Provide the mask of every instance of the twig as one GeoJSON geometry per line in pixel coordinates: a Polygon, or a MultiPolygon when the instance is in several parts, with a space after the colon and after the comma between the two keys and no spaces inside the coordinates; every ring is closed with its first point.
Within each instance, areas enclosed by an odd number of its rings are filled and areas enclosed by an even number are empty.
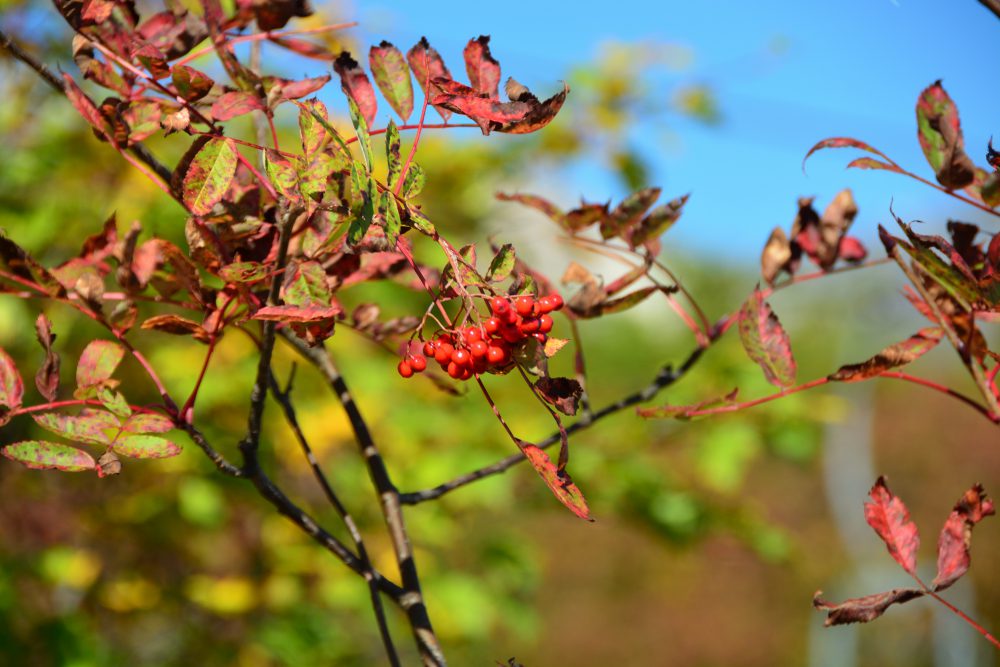
{"type": "Polygon", "coordinates": [[[1000,0],[979,0],[980,3],[1000,19],[1000,0]]]}
{"type": "Polygon", "coordinates": [[[292,429],[298,441],[318,483],[321,487],[327,499],[341,518],[355,544],[357,554],[364,568],[363,575],[369,586],[372,604],[382,641],[391,665],[395,667],[401,664],[391,637],[376,580],[375,572],[360,532],[353,518],[336,494],[321,468],[301,428],[291,399],[292,379],[290,378],[286,389],[281,390],[272,373],[270,377],[270,387],[272,394],[281,407],[287,422],[292,429]]]}
{"type": "MultiPolygon", "coordinates": [[[[663,366],[649,385],[589,415],[584,415],[577,421],[565,428],[567,436],[586,429],[602,419],[634,405],[648,401],[663,389],[675,383],[689,371],[707,348],[697,347],[675,371],[670,364],[663,366]]],[[[515,465],[525,460],[523,454],[517,453],[486,466],[457,477],[436,487],[419,491],[400,494],[400,501],[404,504],[416,504],[438,498],[456,489],[483,478],[504,472],[515,465]]],[[[545,449],[561,441],[563,434],[556,432],[537,444],[540,448],[545,449]]]]}
{"type": "Polygon", "coordinates": [[[311,348],[306,343],[282,330],[281,335],[305,358],[319,370],[346,412],[373,485],[378,493],[383,516],[389,531],[402,579],[404,594],[397,601],[406,613],[424,664],[432,666],[442,666],[446,664],[445,658],[432,626],[422,595],[417,569],[405,524],[399,491],[394,485],[365,420],[344,381],[324,347],[311,348]]]}

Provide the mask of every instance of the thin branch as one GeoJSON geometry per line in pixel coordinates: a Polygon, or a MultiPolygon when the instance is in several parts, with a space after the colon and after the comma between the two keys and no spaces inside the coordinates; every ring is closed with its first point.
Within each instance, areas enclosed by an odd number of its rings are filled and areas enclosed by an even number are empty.
{"type": "MultiPolygon", "coordinates": [[[[25,51],[0,29],[0,47],[6,50],[16,59],[24,63],[33,70],[52,88],[65,95],[65,83],[52,70],[25,51]]],[[[128,148],[138,160],[146,165],[161,179],[167,183],[171,183],[172,171],[156,159],[143,144],[137,143],[128,148]]]]}
{"type": "Polygon", "coordinates": [[[373,485],[378,494],[383,515],[393,544],[405,594],[397,601],[406,613],[424,664],[432,666],[442,666],[446,664],[445,658],[432,626],[422,595],[417,569],[404,520],[400,495],[390,476],[366,422],[343,379],[324,347],[311,348],[304,341],[282,330],[281,334],[290,345],[319,370],[346,412],[373,485]]]}
{"type": "Polygon", "coordinates": [[[192,424],[177,418],[174,425],[187,433],[193,442],[202,450],[221,472],[230,476],[239,478],[246,477],[242,469],[229,461],[209,443],[203,434],[192,424]]]}
{"type": "MultiPolygon", "coordinates": [[[[685,375],[695,364],[706,348],[697,347],[675,371],[670,364],[663,366],[649,385],[589,415],[585,415],[565,429],[567,436],[586,429],[606,417],[638,404],[647,402],[663,389],[673,384],[685,375]]],[[[486,477],[501,473],[525,460],[524,455],[519,453],[511,455],[492,464],[467,473],[435,487],[419,491],[400,494],[400,501],[404,504],[416,504],[438,498],[456,489],[486,477]]],[[[563,434],[556,432],[537,444],[540,448],[545,449],[561,441],[563,434]]]]}
{"type": "Polygon", "coordinates": [[[357,554],[364,568],[364,577],[369,586],[372,604],[382,641],[391,665],[395,667],[401,664],[391,637],[376,580],[375,571],[360,532],[354,520],[333,489],[314,454],[299,423],[291,399],[292,381],[291,377],[285,390],[281,389],[272,373],[270,380],[271,393],[282,408],[286,421],[293,431],[318,483],[322,489],[328,501],[334,508],[344,523],[355,544],[357,554]]]}

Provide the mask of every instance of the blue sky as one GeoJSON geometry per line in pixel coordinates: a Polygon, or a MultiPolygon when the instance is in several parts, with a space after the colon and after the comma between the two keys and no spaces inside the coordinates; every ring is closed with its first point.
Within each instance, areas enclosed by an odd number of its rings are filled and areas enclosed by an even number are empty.
{"type": "MultiPolygon", "coordinates": [[[[358,3],[347,13],[361,22],[362,43],[385,38],[405,48],[425,34],[457,72],[461,71],[461,51],[468,38],[484,33],[492,35],[491,49],[505,70],[542,94],[550,94],[575,64],[593,61],[605,41],[642,41],[686,45],[696,54],[689,77],[715,86],[724,116],[723,125],[711,129],[675,116],[658,116],[636,130],[648,138],[644,147],[654,166],[650,179],[670,196],[690,191],[694,193],[681,224],[670,234],[688,247],[751,262],[773,226],[790,224],[798,195],[815,195],[820,208],[842,187],[852,187],[861,210],[855,229],[860,237],[874,243],[876,224],[887,222],[890,199],[902,217],[941,221],[948,215],[981,220],[975,211],[925,187],[889,173],[844,171],[854,151],[828,151],[811,158],[805,176],[800,167],[802,156],[816,140],[840,134],[866,140],[916,172],[931,176],[915,137],[914,103],[921,90],[939,77],[960,108],[969,153],[982,166],[987,138],[1000,134],[1000,89],[993,83],[1000,56],[1000,22],[975,0],[841,0],[837,2],[704,0],[700,2],[621,0],[598,3],[507,2],[479,3],[426,1],[358,3]],[[786,46],[780,56],[766,55],[777,40],[786,46]]],[[[573,172],[565,202],[585,196],[589,199],[619,198],[625,193],[599,166],[586,164],[573,172]]]]}

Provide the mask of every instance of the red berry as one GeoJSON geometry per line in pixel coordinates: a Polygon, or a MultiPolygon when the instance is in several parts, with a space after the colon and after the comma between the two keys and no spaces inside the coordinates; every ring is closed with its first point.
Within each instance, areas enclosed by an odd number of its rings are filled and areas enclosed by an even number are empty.
{"type": "Polygon", "coordinates": [[[472,366],[472,371],[477,374],[481,374],[485,372],[488,368],[489,363],[486,357],[477,357],[479,358],[474,358],[472,366]]]}
{"type": "Polygon", "coordinates": [[[524,335],[519,329],[513,326],[506,326],[501,329],[500,333],[503,340],[509,343],[516,343],[523,339],[524,335]]]}
{"type": "Polygon", "coordinates": [[[484,323],[484,328],[487,333],[491,334],[495,334],[500,329],[501,325],[501,320],[496,317],[489,317],[484,323]]]}
{"type": "Polygon", "coordinates": [[[492,312],[497,315],[505,314],[509,309],[509,302],[504,297],[496,296],[490,300],[490,307],[492,312]]]}
{"type": "Polygon", "coordinates": [[[529,318],[522,321],[518,327],[520,331],[526,334],[534,333],[540,330],[540,319],[534,318],[529,318]]]}
{"type": "Polygon", "coordinates": [[[405,360],[401,360],[397,366],[397,371],[401,377],[405,378],[409,378],[413,376],[414,371],[409,362],[405,360]]]}
{"type": "Polygon", "coordinates": [[[544,296],[537,300],[537,308],[540,313],[547,313],[553,311],[553,303],[549,296],[544,296]]]}
{"type": "Polygon", "coordinates": [[[488,351],[489,344],[482,340],[476,340],[470,344],[469,348],[471,355],[475,358],[481,358],[486,356],[488,351]]]}
{"type": "Polygon", "coordinates": [[[532,296],[528,295],[522,295],[517,298],[515,302],[515,309],[517,313],[523,317],[527,317],[531,315],[534,309],[534,300],[532,296]]]}
{"type": "Polygon", "coordinates": [[[454,348],[450,343],[444,343],[438,342],[434,356],[436,361],[442,364],[446,363],[451,359],[454,348]]]}
{"type": "Polygon", "coordinates": [[[487,360],[492,364],[501,364],[505,362],[507,358],[507,352],[506,348],[498,346],[489,346],[487,353],[487,360]]]}
{"type": "Polygon", "coordinates": [[[464,381],[469,379],[472,375],[472,370],[470,366],[463,366],[461,373],[458,379],[464,381]]]}
{"type": "Polygon", "coordinates": [[[468,350],[462,349],[455,349],[451,355],[451,361],[463,367],[471,362],[471,356],[468,350]]]}
{"type": "Polygon", "coordinates": [[[449,362],[447,366],[447,372],[449,376],[455,379],[459,379],[462,373],[463,367],[458,364],[454,362],[449,362]]]}
{"type": "Polygon", "coordinates": [[[408,361],[413,370],[418,373],[423,371],[426,369],[427,363],[426,358],[421,355],[413,355],[408,361]]]}
{"type": "Polygon", "coordinates": [[[431,357],[435,356],[436,346],[433,341],[426,341],[423,346],[423,351],[426,356],[431,357]]]}
{"type": "Polygon", "coordinates": [[[531,335],[541,344],[544,344],[547,340],[547,335],[543,333],[535,333],[531,335]]]}
{"type": "Polygon", "coordinates": [[[482,332],[479,327],[471,326],[466,328],[463,332],[464,337],[467,344],[477,341],[482,339],[482,332]]]}
{"type": "Polygon", "coordinates": [[[549,300],[552,305],[552,310],[556,311],[561,309],[564,304],[563,299],[560,294],[556,293],[547,296],[549,300]]]}
{"type": "Polygon", "coordinates": [[[552,330],[554,322],[551,316],[547,314],[542,314],[539,318],[539,332],[545,334],[549,333],[552,330]]]}

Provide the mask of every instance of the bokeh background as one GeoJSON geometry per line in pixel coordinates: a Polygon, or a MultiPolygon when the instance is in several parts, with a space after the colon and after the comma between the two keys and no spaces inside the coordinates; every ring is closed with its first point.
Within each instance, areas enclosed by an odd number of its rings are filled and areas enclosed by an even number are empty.
{"type": "MultiPolygon", "coordinates": [[[[862,519],[861,504],[876,476],[886,473],[923,531],[922,568],[932,572],[937,531],[955,500],[973,482],[1000,489],[1000,439],[994,426],[941,395],[887,380],[801,394],[740,414],[693,422],[645,421],[624,412],[574,439],[572,470],[599,520],[585,525],[559,506],[529,468],[519,468],[407,511],[432,617],[453,665],[493,664],[513,656],[526,665],[931,666],[1000,664],[993,650],[966,626],[926,600],[896,608],[870,626],[825,629],[809,601],[817,588],[836,600],[909,584],[862,519]]],[[[505,72],[545,96],[567,81],[573,90],[561,115],[537,136],[488,136],[461,130],[424,134],[418,158],[428,175],[424,211],[458,243],[504,239],[557,278],[572,258],[613,279],[618,268],[564,245],[541,215],[493,200],[494,191],[534,191],[570,208],[579,200],[617,200],[640,185],[661,185],[666,198],[692,192],[683,217],[665,239],[664,257],[713,319],[735,309],[758,280],[758,255],[772,227],[790,225],[799,195],[815,195],[821,208],[842,188],[851,187],[861,209],[853,231],[878,255],[875,229],[895,212],[939,230],[948,219],[984,222],[976,211],[892,174],[844,171],[848,151],[821,153],[802,172],[801,157],[818,139],[846,134],[867,141],[927,177],[912,110],[920,90],[940,78],[960,109],[970,154],[978,164],[996,127],[1000,95],[991,77],[1000,52],[1000,23],[976,2],[858,0],[836,3],[620,2],[606,3],[320,3],[301,27],[357,19],[360,27],[325,38],[358,54],[385,38],[406,49],[425,34],[458,75],[465,41],[485,32],[505,72]]],[[[34,472],[6,461],[0,468],[0,663],[14,665],[369,665],[383,660],[363,583],[273,512],[248,486],[219,476],[196,447],[171,460],[132,463],[116,478],[34,472]]],[[[0,59],[0,139],[0,228],[46,262],[62,262],[114,211],[123,225],[139,219],[147,232],[183,242],[183,212],[92,136],[70,106],[5,56],[0,59]]],[[[395,375],[395,357],[344,329],[329,341],[402,489],[424,488],[510,453],[512,447],[477,394],[455,397],[395,375]]],[[[911,334],[923,323],[898,294],[903,282],[892,267],[882,266],[793,287],[771,300],[790,332],[802,379],[816,378],[911,334]]],[[[692,337],[661,302],[583,326],[593,404],[600,406],[646,384],[662,362],[681,362],[693,347],[692,337]]],[[[327,472],[365,531],[378,566],[393,573],[391,549],[344,415],[307,371],[297,377],[300,417],[327,472]]],[[[198,404],[199,419],[214,440],[231,453],[241,432],[254,357],[245,339],[225,338],[198,404]]],[[[63,308],[1,297],[0,340],[29,377],[41,359],[30,324],[41,309],[53,320],[68,380],[76,353],[99,332],[63,308]]],[[[658,400],[689,403],[740,388],[747,398],[770,390],[732,335],[658,400]]],[[[975,532],[973,570],[948,596],[990,629],[1000,628],[1000,581],[991,562],[1000,549],[1000,523],[988,519],[975,532]]],[[[0,25],[50,63],[74,74],[67,29],[46,5],[3,0],[0,25]]],[[[266,464],[298,500],[333,528],[338,525],[275,410],[268,411],[266,464]]],[[[178,395],[189,390],[204,348],[166,335],[141,334],[137,339],[178,395]]],[[[517,382],[497,377],[489,385],[518,433],[529,439],[549,434],[548,417],[517,382]]],[[[420,296],[390,285],[344,296],[350,304],[377,299],[388,313],[413,314],[425,308],[420,296]]],[[[953,353],[941,346],[912,369],[968,391],[953,353]]],[[[324,67],[264,48],[264,67],[289,76],[317,75],[324,67]]],[[[151,142],[158,154],[176,161],[186,145],[178,138],[151,142]]],[[[35,434],[21,419],[0,431],[3,444],[35,434]]],[[[345,110],[333,85],[323,96],[333,110],[345,110]]],[[[403,623],[392,618],[401,649],[410,651],[403,623]]],[[[141,376],[126,363],[123,373],[141,393],[141,376]]],[[[293,356],[282,353],[276,367],[287,374],[293,356]]]]}

